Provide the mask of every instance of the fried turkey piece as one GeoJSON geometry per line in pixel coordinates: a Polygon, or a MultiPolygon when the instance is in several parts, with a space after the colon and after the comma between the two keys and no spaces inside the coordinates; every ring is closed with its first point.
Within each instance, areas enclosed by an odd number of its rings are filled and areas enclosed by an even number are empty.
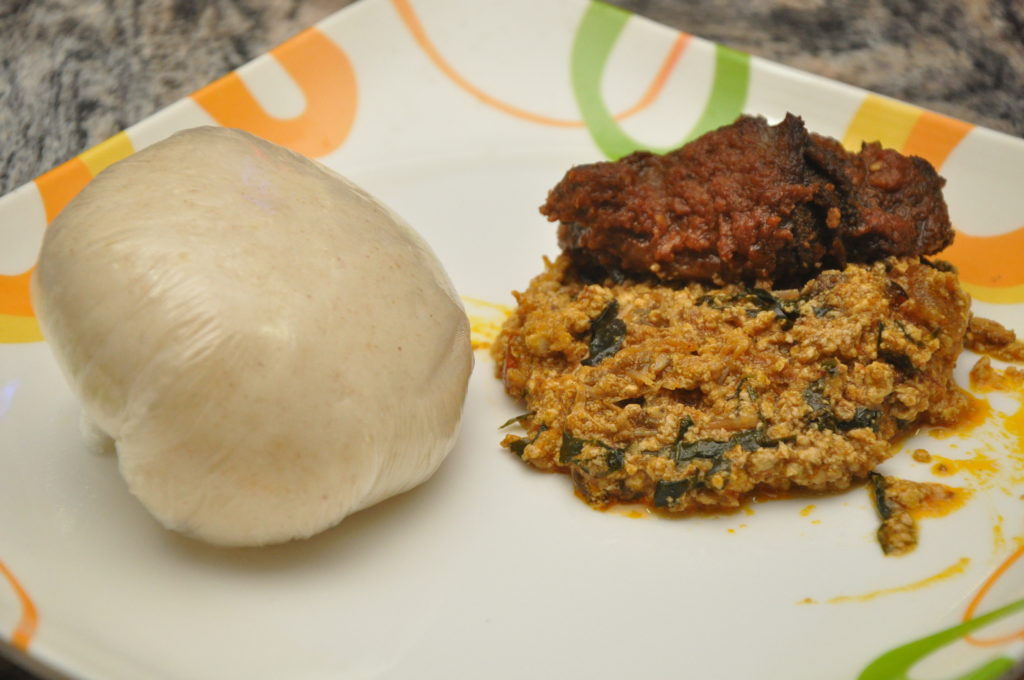
{"type": "Polygon", "coordinates": [[[848,262],[870,262],[890,256],[932,255],[952,243],[953,232],[941,191],[944,181],[927,161],[882,148],[878,143],[864,144],[858,153],[848,152],[834,139],[808,133],[801,119],[789,113],[781,123],[771,127],[763,118],[746,116],[663,156],[640,151],[616,161],[576,166],[552,189],[541,211],[551,221],[559,221],[559,244],[580,266],[654,274],[663,280],[770,281],[776,284],[800,284],[824,268],[841,267],[848,262]]]}

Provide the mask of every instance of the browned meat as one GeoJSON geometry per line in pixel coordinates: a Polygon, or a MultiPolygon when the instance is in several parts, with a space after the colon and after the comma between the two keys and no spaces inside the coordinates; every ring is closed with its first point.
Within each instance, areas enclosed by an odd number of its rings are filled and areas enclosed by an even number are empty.
{"type": "Polygon", "coordinates": [[[617,161],[574,167],[550,193],[541,211],[550,221],[559,221],[559,244],[579,264],[653,274],[664,280],[753,281],[798,284],[825,268],[842,267],[848,262],[868,262],[891,256],[929,255],[951,244],[953,233],[941,191],[944,181],[925,160],[866,143],[858,153],[846,152],[835,139],[809,134],[800,118],[789,114],[780,124],[770,127],[763,118],[746,116],[663,156],[640,151],[617,161]]]}

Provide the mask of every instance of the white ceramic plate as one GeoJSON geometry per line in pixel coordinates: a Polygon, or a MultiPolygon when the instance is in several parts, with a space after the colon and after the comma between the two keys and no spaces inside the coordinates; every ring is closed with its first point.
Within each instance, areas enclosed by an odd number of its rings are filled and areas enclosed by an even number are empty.
{"type": "MultiPolygon", "coordinates": [[[[968,437],[908,440],[883,471],[973,489],[969,503],[950,516],[922,521],[920,548],[904,558],[884,558],[875,542],[876,516],[864,489],[831,497],[762,503],[736,515],[675,521],[592,510],[573,496],[567,477],[535,473],[498,447],[498,425],[520,409],[504,395],[486,352],[478,352],[460,442],[435,478],[415,491],[358,514],[313,540],[260,550],[211,549],[162,530],[126,490],[113,459],[86,454],[78,430],[78,409],[39,336],[24,288],[46,223],[81,186],[108,164],[181,128],[212,123],[242,127],[308,154],[356,180],[399,212],[428,239],[466,297],[506,305],[556,250],[554,229],[535,209],[568,167],[640,146],[667,147],[748,111],[778,121],[788,109],[803,116],[809,128],[855,144],[866,138],[930,158],[948,179],[947,198],[961,237],[951,253],[980,313],[1024,331],[1024,283],[1019,264],[1024,196],[1017,186],[1024,142],[720,48],[602,5],[573,0],[481,3],[470,0],[363,0],[231,75],[0,199],[0,635],[8,650],[55,670],[89,678],[610,678],[633,677],[898,679],[941,680],[995,678],[1024,655],[1024,587],[1021,440],[1012,430],[1021,403],[1011,395],[987,394],[994,413],[968,437]],[[920,446],[962,471],[942,478],[908,454],[920,446]]],[[[485,341],[488,321],[501,320],[491,307],[470,301],[468,309],[485,341]]],[[[957,373],[963,384],[974,357],[965,355],[957,373]]]]}

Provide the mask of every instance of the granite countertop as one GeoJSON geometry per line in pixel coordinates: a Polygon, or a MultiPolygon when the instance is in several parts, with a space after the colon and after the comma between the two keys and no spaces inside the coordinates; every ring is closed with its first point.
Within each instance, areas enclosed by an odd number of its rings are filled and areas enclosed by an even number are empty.
{"type": "MultiPolygon", "coordinates": [[[[347,4],[350,0],[129,0],[114,2],[94,0],[0,1],[0,139],[0,195],[5,193],[237,67],[347,4]]],[[[855,3],[837,0],[611,0],[614,4],[677,28],[782,63],[859,86],[1011,134],[1024,136],[1024,5],[1017,0],[867,0],[855,3]]],[[[0,678],[32,678],[12,668],[0,658],[0,678]]]]}
{"type": "MultiPolygon", "coordinates": [[[[4,76],[0,85],[0,136],[4,140],[0,163],[0,196],[237,67],[347,4],[352,0],[129,0],[117,3],[65,0],[6,0],[0,4],[0,55],[4,76]]],[[[893,0],[850,3],[843,0],[611,0],[615,4],[658,21],[729,46],[1019,136],[1024,134],[1024,5],[1017,0],[893,0]]]]}

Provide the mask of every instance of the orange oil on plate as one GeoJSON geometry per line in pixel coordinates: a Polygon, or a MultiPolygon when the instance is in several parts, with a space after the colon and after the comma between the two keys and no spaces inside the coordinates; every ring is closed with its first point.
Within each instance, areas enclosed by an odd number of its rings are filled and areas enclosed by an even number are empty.
{"type": "Polygon", "coordinates": [[[945,427],[937,427],[930,430],[928,434],[935,439],[946,439],[953,436],[961,438],[968,438],[976,428],[985,423],[992,416],[992,407],[986,399],[980,398],[961,390],[968,399],[968,407],[955,426],[945,427]]]}
{"type": "Polygon", "coordinates": [[[972,458],[960,459],[954,459],[936,455],[932,456],[933,464],[931,470],[936,476],[950,476],[964,471],[979,480],[985,480],[1000,470],[997,461],[981,452],[976,452],[972,458]]]}
{"type": "Polygon", "coordinates": [[[489,349],[497,337],[505,321],[513,311],[506,306],[466,296],[462,296],[462,300],[466,306],[470,310],[467,314],[470,325],[472,350],[489,349]]]}
{"type": "Polygon", "coordinates": [[[922,589],[933,584],[956,576],[963,573],[971,562],[969,557],[961,557],[958,561],[935,574],[908,584],[880,589],[857,595],[844,595],[831,598],[826,602],[833,604],[852,602],[867,602],[880,597],[922,589]]]}
{"type": "Polygon", "coordinates": [[[1020,402],[1017,408],[1012,414],[997,414],[1002,422],[1002,428],[1004,435],[1011,441],[1007,451],[1018,472],[1012,482],[1017,483],[1024,481],[1024,373],[1016,369],[1005,370],[995,369],[991,380],[976,381],[972,375],[971,388],[981,392],[991,392],[996,391],[1012,395],[1020,402]]]}
{"type": "Polygon", "coordinates": [[[909,512],[915,520],[943,517],[961,508],[972,495],[973,491],[969,489],[957,487],[946,487],[954,493],[946,499],[930,498],[909,512]]]}

